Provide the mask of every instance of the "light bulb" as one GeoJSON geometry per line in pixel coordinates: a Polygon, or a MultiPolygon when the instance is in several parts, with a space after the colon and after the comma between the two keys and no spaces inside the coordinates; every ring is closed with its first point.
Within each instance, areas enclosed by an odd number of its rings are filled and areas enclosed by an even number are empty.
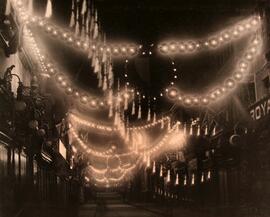
{"type": "Polygon", "coordinates": [[[173,53],[176,49],[176,44],[175,43],[171,43],[170,45],[170,49],[173,53]]]}
{"type": "Polygon", "coordinates": [[[203,98],[202,101],[202,103],[206,105],[207,103],[208,105],[209,101],[207,98],[203,98]]]}
{"type": "Polygon", "coordinates": [[[185,51],[185,45],[181,44],[180,43],[179,49],[180,47],[180,51],[185,51]]]}
{"type": "Polygon", "coordinates": [[[217,41],[214,39],[211,40],[211,45],[215,47],[217,45],[217,41]]]}
{"type": "Polygon", "coordinates": [[[241,80],[243,78],[243,74],[241,72],[237,72],[234,74],[234,78],[237,80],[241,80]]]}
{"type": "Polygon", "coordinates": [[[165,44],[161,46],[161,51],[165,53],[169,52],[168,51],[168,46],[165,44]]]}
{"type": "Polygon", "coordinates": [[[84,103],[88,102],[87,101],[87,97],[86,96],[82,96],[81,98],[81,102],[84,103]]]}
{"type": "Polygon", "coordinates": [[[183,101],[188,105],[192,104],[191,103],[191,99],[189,98],[187,98],[183,101]]]}
{"type": "Polygon", "coordinates": [[[230,79],[228,79],[225,83],[227,87],[231,88],[234,87],[235,83],[234,80],[230,79]]]}

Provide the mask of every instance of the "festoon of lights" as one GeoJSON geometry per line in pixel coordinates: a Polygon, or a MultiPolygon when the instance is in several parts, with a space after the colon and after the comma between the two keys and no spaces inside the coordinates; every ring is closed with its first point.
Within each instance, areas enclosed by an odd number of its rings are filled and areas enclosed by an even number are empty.
{"type": "MultiPolygon", "coordinates": [[[[91,165],[89,168],[90,171],[96,175],[93,178],[95,182],[111,184],[113,182],[118,182],[124,179],[125,175],[130,171],[134,169],[138,166],[141,161],[142,158],[144,163],[145,162],[147,167],[151,166],[150,165],[150,160],[151,156],[154,157],[154,154],[159,151],[162,147],[166,149],[168,145],[168,140],[170,139],[171,135],[177,133],[177,134],[181,134],[179,131],[179,122],[177,122],[163,137],[157,144],[158,145],[153,145],[147,148],[141,149],[136,149],[134,153],[132,152],[137,158],[137,159],[136,163],[131,166],[128,164],[129,166],[124,168],[123,166],[122,168],[121,156],[123,156],[123,154],[118,154],[106,156],[107,158],[107,162],[108,162],[108,158],[114,157],[118,158],[119,162],[120,162],[119,167],[118,167],[114,169],[110,168],[108,163],[107,164],[107,168],[103,169],[98,169],[91,165]],[[105,175],[105,174],[109,174],[107,173],[121,173],[120,177],[116,178],[112,178],[105,175]],[[100,175],[104,176],[102,178],[98,178],[99,174],[100,175]]],[[[181,137],[178,141],[179,143],[180,139],[183,144],[184,140],[184,137],[181,137]]],[[[183,133],[182,136],[184,136],[183,133]]],[[[128,154],[127,152],[126,155],[128,154]]]]}
{"type": "MultiPolygon", "coordinates": [[[[120,154],[116,154],[120,157],[132,155],[134,156],[139,155],[144,157],[144,158],[154,154],[162,148],[164,148],[166,143],[170,142],[171,136],[175,134],[179,136],[180,142],[184,142],[184,134],[179,131],[179,127],[180,123],[178,122],[171,128],[170,129],[168,125],[168,130],[163,137],[157,144],[153,144],[149,145],[146,147],[138,147],[136,143],[136,146],[132,147],[132,150],[128,152],[120,154]]],[[[89,144],[85,143],[72,126],[70,126],[71,140],[76,140],[76,141],[80,146],[80,147],[88,153],[94,156],[106,158],[110,157],[115,156],[115,153],[112,153],[113,150],[108,150],[103,152],[97,151],[89,147],[89,144]]],[[[134,141],[139,141],[139,139],[135,138],[134,141]]]]}
{"type": "MultiPolygon", "coordinates": [[[[172,133],[175,133],[176,128],[177,129],[176,133],[179,133],[179,123],[177,123],[170,129],[168,129],[168,131],[157,145],[151,145],[150,147],[143,149],[138,149],[138,147],[135,148],[134,151],[122,154],[114,154],[111,152],[96,152],[98,151],[92,149],[82,141],[72,128],[70,128],[70,132],[80,145],[82,149],[83,149],[88,153],[95,156],[99,157],[108,159],[113,157],[117,157],[121,162],[121,157],[130,155],[133,156],[143,158],[147,157],[147,163],[146,163],[149,167],[150,158],[151,154],[152,156],[163,147],[166,148],[168,145],[168,141],[172,133]]],[[[118,169],[112,169],[107,166],[107,169],[98,169],[92,166],[90,168],[92,172],[99,174],[103,174],[108,171],[113,172],[123,172],[121,176],[123,178],[127,170],[135,169],[135,165],[129,166],[131,167],[123,169],[116,168],[118,169]]],[[[111,182],[112,180],[117,181],[119,181],[119,179],[109,178],[103,178],[100,180],[96,179],[96,175],[95,178],[98,183],[99,182],[111,182]]]]}
{"type": "MultiPolygon", "coordinates": [[[[112,67],[111,54],[110,50],[112,49],[112,53],[116,54],[118,53],[116,47],[109,46],[112,48],[104,47],[104,42],[102,46],[97,46],[96,42],[94,42],[95,38],[92,39],[93,47],[89,48],[90,44],[89,40],[82,42],[78,37],[70,32],[64,30],[60,30],[60,28],[48,23],[48,21],[42,18],[38,17],[33,17],[30,19],[23,7],[22,1],[18,1],[15,8],[17,7],[19,16],[23,22],[27,24],[36,22],[37,26],[44,27],[48,33],[50,33],[55,37],[61,39],[65,39],[71,44],[78,48],[82,48],[82,50],[89,50],[88,55],[90,59],[92,56],[92,64],[93,70],[97,75],[98,81],[98,85],[103,91],[107,91],[109,99],[107,101],[111,113],[111,108],[114,103],[113,100],[113,89],[112,89],[114,77],[112,67]]],[[[78,90],[73,91],[72,86],[68,85],[67,80],[62,73],[58,73],[56,76],[56,80],[59,81],[61,87],[66,88],[66,93],[71,96],[74,91],[75,98],[80,98],[80,100],[83,104],[87,104],[89,100],[92,109],[98,106],[104,106],[105,102],[100,100],[99,104],[96,99],[89,99],[89,95],[85,93],[81,94],[78,90]]],[[[42,68],[46,71],[52,74],[55,74],[56,70],[50,62],[46,64],[42,61],[42,68]]],[[[135,54],[136,50],[135,46],[129,46],[128,50],[125,46],[121,48],[121,52],[127,55],[135,54]]],[[[125,93],[120,93],[119,89],[117,95],[117,101],[122,101],[122,97],[127,104],[129,94],[126,87],[125,93]]],[[[40,51],[38,49],[38,55],[39,53],[40,51]]]]}
{"type": "Polygon", "coordinates": [[[42,18],[32,17],[29,21],[39,27],[43,27],[44,31],[49,34],[53,38],[65,43],[66,45],[71,46],[75,49],[84,53],[85,53],[90,60],[91,70],[97,75],[98,81],[98,87],[105,91],[111,88],[114,81],[113,77],[114,77],[113,73],[112,58],[122,57],[126,57],[130,58],[136,55],[137,50],[137,46],[133,44],[123,44],[112,43],[106,42],[106,38],[103,39],[102,42],[98,39],[91,39],[87,35],[87,39],[83,39],[77,36],[73,33],[67,30],[62,29],[54,24],[49,23],[49,21],[42,18]]]}
{"type": "MultiPolygon", "coordinates": [[[[179,131],[179,122],[178,122],[171,128],[170,129],[168,125],[168,130],[163,137],[157,144],[152,144],[148,146],[150,147],[139,147],[140,144],[136,143],[140,140],[136,137],[136,134],[133,136],[137,138],[134,138],[131,140],[136,141],[135,145],[131,147],[131,151],[126,152],[121,154],[116,154],[120,157],[132,155],[140,155],[144,157],[149,156],[155,153],[162,148],[163,148],[170,138],[171,135],[176,132],[177,134],[182,135],[179,131]]],[[[81,138],[76,129],[74,129],[71,124],[70,128],[71,140],[72,141],[77,142],[82,150],[86,151],[86,153],[90,154],[97,157],[107,158],[115,155],[113,148],[107,150],[102,152],[94,149],[90,147],[90,145],[81,138]]],[[[182,137],[180,138],[184,140],[182,137]]]]}
{"type": "MultiPolygon", "coordinates": [[[[18,9],[19,13],[21,13],[21,20],[23,21],[27,21],[27,15],[25,14],[24,13],[21,8],[18,9]]],[[[252,59],[252,55],[249,53],[246,55],[245,56],[247,60],[251,60],[252,59]]],[[[256,49],[257,48],[251,47],[250,49],[251,53],[255,53],[256,49]]],[[[40,55],[40,52],[38,53],[40,58],[39,59],[41,63],[43,59],[44,61],[44,56],[40,55]]],[[[47,70],[47,66],[44,65],[47,65],[43,63],[42,66],[42,67],[45,71],[47,70]]],[[[191,127],[190,127],[190,133],[192,136],[193,132],[193,128],[191,127]]],[[[258,42],[256,38],[255,40],[251,42],[254,43],[256,45],[259,41],[258,42]]],[[[238,35],[237,31],[235,31],[232,33],[236,36],[235,37],[238,35]]],[[[252,21],[251,25],[256,25],[256,21],[252,21]]],[[[246,66],[245,64],[240,64],[244,67],[240,68],[243,70],[246,66]]],[[[62,82],[62,78],[60,77],[59,77],[58,81],[62,82]]],[[[234,83],[230,82],[229,81],[228,86],[230,86],[234,83]]],[[[212,41],[211,45],[215,45],[215,41],[212,41]]],[[[248,30],[249,26],[248,24],[247,24],[245,26],[248,30]]],[[[49,5],[47,8],[52,4],[50,3],[52,2],[48,1],[49,5]]],[[[49,17],[50,15],[49,11],[46,16],[49,17]]],[[[243,28],[239,27],[239,31],[242,31],[242,29],[243,28]]],[[[148,156],[147,164],[149,164],[149,158],[148,156]]],[[[224,35],[225,40],[227,37],[228,39],[227,35],[224,35]]],[[[63,82],[62,85],[65,86],[65,82],[63,82]]],[[[208,46],[208,43],[205,43],[206,46],[208,46]]],[[[236,77],[239,77],[239,74],[237,74],[236,77]]],[[[185,124],[184,126],[184,132],[185,130],[185,124]]],[[[150,52],[149,55],[151,55],[150,52]]],[[[189,100],[186,101],[189,102],[189,100]]],[[[196,102],[196,100],[193,101],[196,102]]],[[[98,155],[100,155],[99,152],[98,155]]],[[[218,91],[217,94],[219,93],[218,91]]],[[[145,153],[144,154],[145,156],[145,153]]]]}
{"type": "MultiPolygon", "coordinates": [[[[168,42],[164,43],[159,46],[160,51],[165,55],[194,55],[202,51],[209,50],[213,51],[229,43],[231,43],[237,40],[241,37],[251,34],[251,38],[242,56],[238,59],[233,72],[231,73],[224,79],[223,84],[218,85],[207,93],[201,94],[186,93],[175,86],[175,82],[171,81],[169,87],[164,90],[168,98],[173,101],[186,106],[206,106],[220,99],[226,95],[232,92],[232,90],[236,88],[237,84],[243,81],[248,76],[251,65],[261,49],[262,42],[261,36],[258,32],[261,27],[260,17],[256,16],[252,16],[252,17],[244,20],[236,24],[231,26],[226,29],[215,34],[204,40],[200,40],[191,42],[187,41],[174,42],[168,42]],[[191,46],[195,44],[198,46],[191,46]]],[[[175,73],[174,78],[178,78],[175,73]]],[[[172,61],[172,65],[174,65],[174,61],[172,61]]],[[[173,69],[176,72],[176,68],[173,69]]]]}
{"type": "Polygon", "coordinates": [[[67,96],[71,97],[78,100],[81,104],[87,106],[91,109],[96,109],[109,107],[113,104],[121,102],[125,100],[129,100],[130,90],[126,88],[125,90],[118,90],[117,95],[111,95],[114,93],[110,92],[104,97],[97,96],[84,91],[74,85],[68,77],[65,72],[60,70],[59,67],[55,66],[54,63],[44,56],[38,46],[33,36],[32,32],[28,28],[25,31],[28,40],[30,45],[31,44],[39,63],[39,65],[43,73],[49,77],[54,78],[54,80],[67,96]]]}
{"type": "Polygon", "coordinates": [[[140,156],[135,159],[135,161],[132,165],[129,163],[124,165],[120,158],[116,155],[115,157],[118,157],[119,161],[119,164],[117,168],[111,168],[109,167],[108,158],[107,161],[107,167],[104,169],[98,169],[91,165],[88,166],[88,170],[91,175],[92,173],[91,179],[96,183],[109,185],[106,187],[110,187],[113,184],[122,182],[128,179],[127,175],[130,175],[132,171],[138,167],[141,162],[141,160],[140,156]]]}
{"type": "MultiPolygon", "coordinates": [[[[104,157],[111,156],[107,153],[109,152],[99,152],[92,149],[87,148],[87,153],[90,153],[96,156],[100,157],[104,157]]],[[[82,148],[86,149],[86,145],[79,139],[77,138],[79,138],[77,134],[74,134],[74,132],[72,128],[71,127],[71,132],[75,138],[79,141],[79,143],[82,147],[82,148]]],[[[45,57],[40,56],[40,52],[38,52],[41,62],[44,58],[45,57]]],[[[153,126],[150,124],[146,126],[146,128],[153,126]]],[[[138,128],[135,129],[141,129],[145,127],[138,127],[138,128]]],[[[159,147],[163,144],[161,143],[160,142],[159,147]]],[[[42,65],[45,67],[45,70],[46,68],[43,63],[42,65]]],[[[47,65],[47,67],[50,67],[50,65],[47,65]]],[[[163,122],[163,119],[161,119],[161,122],[163,122]]],[[[162,141],[164,145],[164,140],[162,140],[162,141]]],[[[59,80],[62,81],[62,79],[59,80]]],[[[31,33],[30,31],[29,33],[31,33]]],[[[37,48],[36,46],[35,48],[37,48]]],[[[76,152],[76,149],[75,150],[76,152]]],[[[155,152],[155,149],[154,150],[155,152]]]]}
{"type": "MultiPolygon", "coordinates": [[[[115,126],[107,125],[99,123],[98,123],[95,121],[90,120],[87,118],[86,120],[86,117],[82,117],[77,114],[70,112],[69,114],[69,118],[71,123],[79,124],[81,126],[85,126],[89,128],[110,132],[120,130],[115,126]]],[[[165,122],[169,122],[170,118],[171,117],[167,116],[159,119],[154,122],[148,124],[144,124],[135,126],[131,126],[127,128],[130,131],[143,130],[152,128],[158,125],[163,123],[163,129],[165,122]]]]}
{"type": "MultiPolygon", "coordinates": [[[[223,31],[217,33],[204,40],[190,41],[190,40],[178,42],[177,43],[167,42],[160,45],[160,51],[164,53],[177,53],[178,50],[184,54],[188,53],[188,52],[192,53],[196,51],[201,51],[201,50],[217,48],[235,40],[251,31],[254,31],[254,27],[258,27],[259,17],[251,17],[230,27],[223,31]],[[196,44],[196,46],[192,45],[196,44]]],[[[179,96],[177,89],[174,88],[170,90],[167,87],[166,90],[170,98],[177,98],[177,101],[183,102],[184,105],[207,105],[225,92],[230,92],[226,89],[231,89],[237,81],[243,77],[241,73],[237,72],[234,78],[228,78],[224,83],[223,88],[212,91],[213,92],[209,94],[205,94],[204,96],[200,97],[190,94],[190,97],[188,94],[184,96],[179,96]]],[[[249,60],[253,58],[249,53],[246,56],[249,60]]],[[[256,48],[252,47],[251,52],[255,52],[256,48]]],[[[82,11],[86,12],[83,8],[82,11]]],[[[244,66],[246,64],[241,64],[244,66]]]]}

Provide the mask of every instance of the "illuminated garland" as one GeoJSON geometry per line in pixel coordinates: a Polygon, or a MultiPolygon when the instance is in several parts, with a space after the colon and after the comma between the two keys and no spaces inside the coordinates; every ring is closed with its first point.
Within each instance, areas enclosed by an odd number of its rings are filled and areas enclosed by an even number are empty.
{"type": "MultiPolygon", "coordinates": [[[[121,169],[121,173],[122,173],[119,177],[115,178],[111,177],[107,177],[99,178],[95,176],[96,175],[91,176],[94,180],[94,181],[99,183],[101,184],[105,184],[109,185],[113,183],[119,183],[124,180],[129,173],[137,167],[140,162],[140,156],[135,163],[131,166],[130,167],[125,169],[123,168],[121,169]]],[[[104,170],[95,169],[93,170],[93,167],[91,167],[91,170],[94,171],[95,170],[95,173],[102,174],[104,174],[106,171],[103,173],[104,170]]]]}
{"type": "Polygon", "coordinates": [[[13,2],[14,9],[18,11],[19,18],[22,23],[30,24],[34,24],[36,26],[41,28],[52,37],[61,41],[65,41],[69,45],[83,52],[91,53],[95,51],[104,52],[114,56],[121,56],[130,58],[136,55],[139,46],[133,44],[129,44],[121,43],[123,44],[111,43],[100,43],[96,40],[91,41],[87,40],[83,40],[75,34],[68,30],[51,23],[47,19],[37,16],[30,16],[25,9],[23,5],[22,1],[14,1],[13,2]]]}
{"type": "Polygon", "coordinates": [[[115,128],[110,126],[106,125],[97,124],[89,120],[86,120],[72,113],[69,113],[69,118],[72,123],[80,124],[81,125],[85,126],[89,128],[95,129],[103,131],[111,132],[116,130],[115,128]]]}
{"type": "MultiPolygon", "coordinates": [[[[114,131],[118,131],[120,129],[106,125],[101,125],[89,120],[87,120],[84,118],[79,117],[79,116],[72,113],[69,113],[69,117],[71,121],[72,122],[91,128],[110,132],[114,131]]],[[[152,123],[138,126],[131,127],[125,128],[128,130],[132,131],[137,130],[141,130],[148,129],[154,127],[159,124],[161,124],[165,122],[169,122],[170,121],[170,117],[166,116],[159,119],[152,123]]]]}
{"type": "Polygon", "coordinates": [[[88,40],[83,40],[75,35],[73,33],[53,24],[49,23],[46,19],[38,17],[34,17],[30,19],[31,24],[32,23],[37,25],[36,26],[40,27],[48,34],[52,37],[61,41],[65,40],[64,41],[67,45],[71,46],[79,51],[89,54],[90,52],[90,54],[97,51],[102,53],[104,52],[109,55],[112,55],[116,57],[120,57],[121,56],[125,58],[127,57],[130,58],[136,55],[138,48],[139,47],[133,44],[129,44],[121,43],[123,44],[109,43],[100,43],[93,41],[89,42],[88,40]]]}
{"type": "Polygon", "coordinates": [[[232,76],[228,76],[224,81],[223,84],[218,86],[208,93],[204,94],[190,94],[183,91],[178,90],[178,88],[173,85],[165,89],[167,97],[171,100],[177,103],[187,106],[206,106],[218,100],[222,97],[232,92],[232,90],[236,88],[236,84],[241,82],[248,74],[251,65],[251,61],[253,61],[261,47],[261,38],[255,35],[250,42],[249,45],[241,58],[237,63],[237,65],[234,70],[235,70],[232,76]]]}
{"type": "Polygon", "coordinates": [[[218,49],[220,47],[232,42],[245,35],[249,33],[254,32],[260,27],[260,16],[253,16],[243,20],[229,27],[224,30],[218,32],[205,39],[193,40],[183,40],[167,41],[163,42],[158,45],[158,49],[162,54],[167,55],[173,55],[180,54],[185,55],[197,53],[206,50],[218,49]]]}
{"type": "Polygon", "coordinates": [[[115,101],[120,102],[124,101],[124,99],[129,98],[130,93],[129,95],[130,90],[126,89],[117,93],[117,96],[107,97],[103,97],[103,99],[99,96],[89,94],[77,87],[74,88],[72,83],[65,74],[61,72],[55,67],[51,61],[47,60],[47,63],[45,63],[45,58],[42,54],[36,43],[34,38],[33,35],[30,30],[27,30],[25,36],[28,36],[29,42],[31,42],[33,49],[35,53],[38,58],[38,61],[40,65],[41,70],[45,73],[50,77],[54,77],[55,80],[59,87],[64,90],[64,93],[68,96],[78,100],[82,105],[88,105],[90,109],[97,109],[101,107],[110,107],[111,104],[117,102],[115,101]]]}
{"type": "MultiPolygon", "coordinates": [[[[168,143],[168,141],[169,137],[175,135],[176,132],[177,136],[180,136],[181,141],[184,142],[185,142],[185,134],[181,131],[179,131],[179,128],[180,122],[177,122],[167,133],[161,140],[158,144],[153,147],[149,148],[149,149],[144,151],[144,153],[147,157],[148,156],[152,155],[158,151],[168,143]]],[[[184,144],[180,144],[180,141],[178,145],[182,145],[184,144]]]]}
{"type": "Polygon", "coordinates": [[[69,130],[73,139],[77,139],[76,140],[82,149],[86,151],[87,153],[92,155],[95,156],[99,157],[106,158],[110,156],[113,156],[107,152],[109,152],[109,149],[108,151],[100,152],[95,150],[91,148],[82,141],[79,136],[75,131],[71,126],[69,130]]]}

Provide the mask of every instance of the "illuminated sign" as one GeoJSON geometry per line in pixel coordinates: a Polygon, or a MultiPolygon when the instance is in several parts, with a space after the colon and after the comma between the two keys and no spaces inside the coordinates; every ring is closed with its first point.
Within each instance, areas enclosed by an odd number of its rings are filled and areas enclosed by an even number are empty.
{"type": "Polygon", "coordinates": [[[270,96],[268,96],[268,97],[261,100],[256,103],[252,106],[251,106],[250,110],[250,114],[253,120],[259,120],[270,114],[270,96]]]}

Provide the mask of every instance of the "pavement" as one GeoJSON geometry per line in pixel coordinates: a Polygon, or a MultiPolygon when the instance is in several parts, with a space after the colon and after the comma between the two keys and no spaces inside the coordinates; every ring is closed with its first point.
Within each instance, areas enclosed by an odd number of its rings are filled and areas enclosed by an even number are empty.
{"type": "Polygon", "coordinates": [[[78,217],[160,217],[164,215],[148,210],[129,204],[123,202],[122,198],[118,193],[112,192],[101,192],[103,193],[98,193],[96,199],[96,204],[90,202],[81,206],[80,206],[79,210],[78,217]]]}

